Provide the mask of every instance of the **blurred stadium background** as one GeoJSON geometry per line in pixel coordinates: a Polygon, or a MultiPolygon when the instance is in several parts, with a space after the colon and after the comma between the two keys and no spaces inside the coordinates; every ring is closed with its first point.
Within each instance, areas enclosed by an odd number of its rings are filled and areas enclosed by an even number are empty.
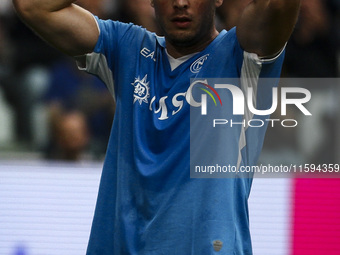
{"type": "MultiPolygon", "coordinates": [[[[101,83],[92,77],[77,71],[73,62],[45,44],[23,25],[14,13],[10,0],[0,0],[0,255],[22,255],[85,254],[97,193],[102,163],[114,110],[112,100],[101,83]]],[[[289,108],[287,118],[299,120],[299,126],[288,129],[278,125],[268,130],[260,163],[276,165],[287,164],[340,164],[340,85],[339,81],[340,67],[340,0],[302,0],[301,14],[295,31],[287,47],[283,77],[295,79],[312,93],[312,99],[307,106],[314,116],[305,118],[297,109],[289,108]]],[[[297,179],[283,178],[267,179],[255,178],[250,199],[250,220],[255,255],[340,255],[340,179],[297,179]]],[[[77,2],[102,18],[110,18],[142,25],[158,33],[152,10],[147,0],[81,0],[77,2]]],[[[249,0],[224,0],[224,5],[220,8],[217,19],[219,29],[232,27],[236,23],[240,11],[249,0]]]]}

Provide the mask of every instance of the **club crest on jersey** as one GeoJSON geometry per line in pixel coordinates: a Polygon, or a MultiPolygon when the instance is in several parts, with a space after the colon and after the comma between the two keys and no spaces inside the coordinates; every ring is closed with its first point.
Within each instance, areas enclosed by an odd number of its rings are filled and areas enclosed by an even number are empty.
{"type": "Polygon", "coordinates": [[[137,100],[141,106],[143,101],[144,102],[148,104],[148,99],[150,96],[150,91],[149,82],[147,82],[147,75],[145,75],[143,79],[140,79],[139,75],[132,84],[134,87],[134,104],[137,100]]]}
{"type": "Polygon", "coordinates": [[[209,54],[207,54],[199,58],[193,63],[192,64],[190,68],[190,71],[193,73],[197,73],[202,69],[203,65],[208,58],[209,54]]]}

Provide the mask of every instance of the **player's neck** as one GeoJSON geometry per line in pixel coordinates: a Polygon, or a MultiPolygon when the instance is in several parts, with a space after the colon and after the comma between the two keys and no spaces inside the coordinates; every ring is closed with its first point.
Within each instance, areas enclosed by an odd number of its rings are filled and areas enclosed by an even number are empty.
{"type": "Polygon", "coordinates": [[[184,56],[194,53],[200,52],[204,50],[218,35],[220,33],[216,30],[215,30],[212,35],[211,37],[204,41],[201,41],[192,45],[185,46],[183,45],[179,45],[173,44],[167,40],[166,41],[166,46],[168,54],[175,58],[175,59],[184,56]]]}

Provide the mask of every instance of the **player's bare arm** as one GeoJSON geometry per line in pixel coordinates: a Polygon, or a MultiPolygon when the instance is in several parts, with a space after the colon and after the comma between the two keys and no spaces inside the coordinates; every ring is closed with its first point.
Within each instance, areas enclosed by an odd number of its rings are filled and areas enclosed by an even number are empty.
{"type": "Polygon", "coordinates": [[[91,52],[94,48],[98,38],[99,32],[95,21],[91,13],[75,4],[74,5],[75,0],[12,0],[15,8],[18,14],[28,26],[32,28],[37,34],[53,46],[65,53],[71,56],[76,56],[91,52]]]}
{"type": "Polygon", "coordinates": [[[270,56],[279,52],[284,46],[291,34],[295,25],[298,15],[300,4],[300,0],[254,0],[248,4],[241,17],[237,29],[237,35],[243,49],[249,52],[256,53],[260,56],[264,57],[266,56],[270,56]]]}

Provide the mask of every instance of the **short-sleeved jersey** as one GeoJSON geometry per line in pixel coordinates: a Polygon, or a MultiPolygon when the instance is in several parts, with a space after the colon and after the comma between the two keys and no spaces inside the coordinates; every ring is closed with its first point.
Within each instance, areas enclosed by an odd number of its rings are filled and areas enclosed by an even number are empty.
{"type": "MultiPolygon", "coordinates": [[[[235,28],[227,32],[223,30],[202,52],[197,53],[172,71],[166,51],[165,39],[132,24],[97,19],[100,35],[93,53],[87,55],[86,71],[97,75],[106,83],[116,102],[116,110],[103,170],[87,254],[92,255],[121,255],[125,254],[146,255],[167,255],[252,254],[249,226],[247,201],[251,186],[252,178],[190,178],[190,125],[194,125],[190,120],[190,110],[191,106],[186,98],[192,79],[227,77],[236,78],[251,77],[254,82],[260,77],[279,77],[281,69],[283,54],[271,61],[260,61],[256,55],[244,52],[240,46],[236,36],[235,28]]],[[[255,165],[262,146],[266,126],[251,131],[239,125],[231,133],[229,142],[223,145],[229,151],[227,159],[239,165],[255,165]]],[[[263,93],[258,98],[266,96],[259,87],[256,93],[263,93]]],[[[249,86],[248,82],[241,83],[237,86],[249,86]]],[[[224,103],[232,105],[232,100],[224,103]]]]}

